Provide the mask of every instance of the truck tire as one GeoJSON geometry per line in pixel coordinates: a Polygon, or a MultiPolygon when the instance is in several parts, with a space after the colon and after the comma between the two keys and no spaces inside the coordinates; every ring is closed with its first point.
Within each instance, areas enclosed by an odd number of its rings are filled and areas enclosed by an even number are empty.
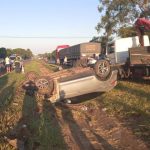
{"type": "Polygon", "coordinates": [[[98,60],[95,65],[94,68],[96,74],[100,80],[104,80],[103,81],[108,79],[111,73],[111,69],[110,64],[107,60],[98,60]]]}
{"type": "Polygon", "coordinates": [[[35,84],[38,90],[38,93],[45,95],[51,95],[54,89],[54,81],[51,79],[50,78],[41,76],[42,77],[38,77],[36,80],[35,78],[35,84]]]}

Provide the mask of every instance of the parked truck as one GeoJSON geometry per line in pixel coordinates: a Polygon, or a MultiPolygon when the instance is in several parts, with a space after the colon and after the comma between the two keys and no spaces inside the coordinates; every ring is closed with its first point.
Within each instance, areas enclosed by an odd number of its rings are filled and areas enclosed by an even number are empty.
{"type": "Polygon", "coordinates": [[[119,76],[123,78],[127,78],[132,76],[141,77],[146,77],[150,76],[150,45],[148,36],[144,36],[143,38],[144,42],[144,46],[143,47],[139,47],[139,45],[140,45],[138,36],[135,37],[121,38],[108,43],[107,45],[106,52],[106,58],[110,63],[111,66],[117,68],[118,70],[119,76]]]}
{"type": "Polygon", "coordinates": [[[136,77],[149,79],[150,77],[150,43],[148,35],[144,35],[145,31],[146,31],[150,30],[150,20],[143,18],[138,18],[136,22],[135,23],[135,27],[137,31],[138,36],[134,37],[122,38],[114,40],[111,42],[107,43],[106,54],[100,56],[101,60],[98,63],[99,67],[99,71],[103,77],[103,78],[107,78],[110,73],[112,68],[116,68],[118,71],[118,75],[122,78],[136,77]]]}
{"type": "Polygon", "coordinates": [[[90,42],[86,43],[82,43],[77,45],[65,47],[64,49],[59,50],[59,53],[57,49],[56,48],[57,56],[56,54],[57,58],[55,59],[59,59],[60,64],[66,64],[72,66],[80,66],[85,67],[89,64],[93,62],[92,61],[96,62],[96,59],[98,59],[99,55],[101,52],[101,45],[102,44],[93,42],[90,42]],[[67,63],[66,61],[67,59],[67,63]]]}

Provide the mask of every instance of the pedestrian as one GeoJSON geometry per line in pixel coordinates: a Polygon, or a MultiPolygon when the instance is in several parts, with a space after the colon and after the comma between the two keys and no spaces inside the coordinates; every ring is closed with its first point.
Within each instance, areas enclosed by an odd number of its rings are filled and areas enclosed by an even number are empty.
{"type": "Polygon", "coordinates": [[[5,64],[7,73],[11,72],[10,71],[10,60],[8,56],[5,58],[5,64]]]}
{"type": "Polygon", "coordinates": [[[65,56],[64,61],[64,65],[68,64],[67,63],[67,56],[65,56]]]}
{"type": "Polygon", "coordinates": [[[22,67],[23,63],[21,57],[20,56],[16,56],[15,63],[15,72],[20,73],[22,71],[22,67]]]}

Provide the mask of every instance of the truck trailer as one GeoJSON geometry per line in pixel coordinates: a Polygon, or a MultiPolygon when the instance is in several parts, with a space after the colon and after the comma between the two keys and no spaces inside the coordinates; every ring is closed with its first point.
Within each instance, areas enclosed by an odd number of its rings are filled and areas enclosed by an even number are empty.
{"type": "Polygon", "coordinates": [[[67,64],[65,61],[65,64],[72,66],[79,66],[86,67],[88,64],[89,61],[90,63],[92,58],[94,60],[98,59],[99,55],[101,52],[101,45],[102,44],[93,42],[89,42],[87,43],[83,43],[68,47],[60,50],[58,55],[59,57],[60,64],[64,64],[64,60],[66,61],[65,59],[67,58],[67,64]]]}

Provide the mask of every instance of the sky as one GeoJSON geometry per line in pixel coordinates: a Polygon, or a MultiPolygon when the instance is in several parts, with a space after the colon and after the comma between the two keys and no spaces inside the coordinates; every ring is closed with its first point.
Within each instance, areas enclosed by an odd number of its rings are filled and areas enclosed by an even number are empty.
{"type": "Polygon", "coordinates": [[[92,37],[97,35],[97,31],[95,29],[100,17],[100,15],[97,8],[98,8],[99,0],[0,0],[0,47],[10,48],[14,49],[15,48],[22,48],[26,49],[28,48],[32,50],[34,54],[36,54],[48,52],[52,52],[59,45],[67,44],[71,46],[80,43],[87,42],[92,39],[92,37]]]}

